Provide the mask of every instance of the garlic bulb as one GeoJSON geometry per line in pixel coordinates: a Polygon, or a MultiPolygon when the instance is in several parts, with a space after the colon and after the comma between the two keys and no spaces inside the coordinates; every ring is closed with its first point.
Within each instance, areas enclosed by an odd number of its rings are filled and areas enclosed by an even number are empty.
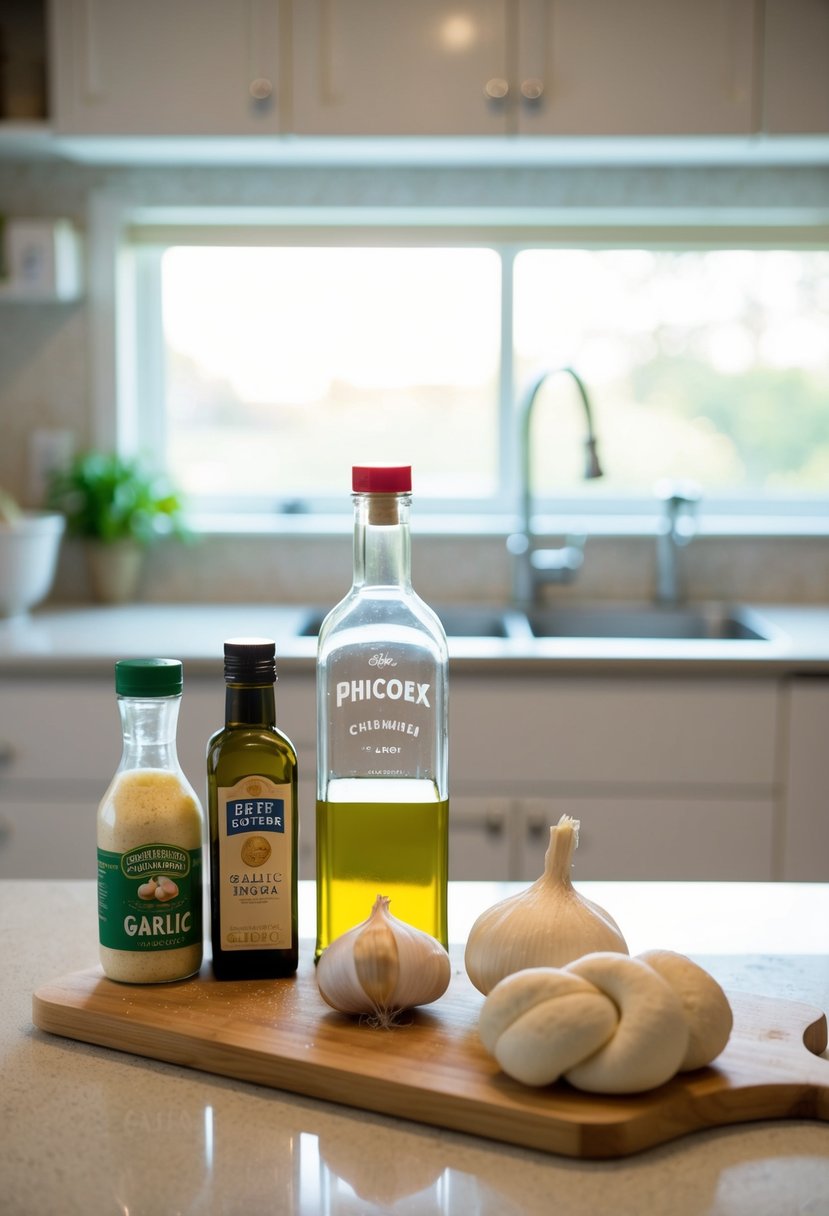
{"type": "Polygon", "coordinates": [[[392,1025],[398,1012],[416,1005],[427,1004],[437,1000],[447,989],[451,976],[449,955],[436,939],[394,917],[389,911],[390,899],[379,894],[368,919],[331,942],[317,964],[317,980],[320,994],[329,1005],[342,1013],[371,1015],[376,1024],[386,1026],[392,1025]]]}
{"type": "Polygon", "coordinates": [[[557,825],[551,828],[544,873],[525,891],[499,902],[478,917],[468,937],[465,954],[466,970],[473,985],[485,995],[505,976],[530,967],[561,967],[585,954],[601,951],[629,954],[628,947],[615,921],[606,911],[577,893],[571,885],[570,874],[573,854],[578,842],[579,821],[563,814],[557,825]]]}

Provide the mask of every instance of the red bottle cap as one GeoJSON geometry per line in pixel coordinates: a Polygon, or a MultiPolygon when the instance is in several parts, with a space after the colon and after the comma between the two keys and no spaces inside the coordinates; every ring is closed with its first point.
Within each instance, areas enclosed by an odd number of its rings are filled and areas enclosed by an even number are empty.
{"type": "Polygon", "coordinates": [[[352,490],[356,493],[381,493],[390,494],[411,492],[411,466],[354,466],[352,470],[352,490]]]}

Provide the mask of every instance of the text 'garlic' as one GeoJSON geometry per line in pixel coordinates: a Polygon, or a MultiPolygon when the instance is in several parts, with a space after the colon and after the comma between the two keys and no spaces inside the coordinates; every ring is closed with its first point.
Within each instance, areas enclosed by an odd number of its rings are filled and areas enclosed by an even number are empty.
{"type": "Polygon", "coordinates": [[[560,967],[586,954],[601,951],[629,954],[624,937],[612,917],[599,906],[584,898],[573,888],[570,877],[573,854],[578,842],[579,821],[563,814],[557,825],[551,829],[544,873],[525,891],[499,902],[478,917],[469,935],[465,953],[466,970],[473,985],[485,995],[504,977],[530,967],[560,967]]]}
{"type": "Polygon", "coordinates": [[[343,1013],[369,1015],[380,1025],[390,1026],[399,1011],[435,1001],[447,990],[451,976],[451,967],[448,953],[436,939],[394,917],[389,910],[390,899],[379,894],[368,919],[338,937],[323,953],[317,965],[317,982],[321,996],[333,1008],[343,1013]]]}

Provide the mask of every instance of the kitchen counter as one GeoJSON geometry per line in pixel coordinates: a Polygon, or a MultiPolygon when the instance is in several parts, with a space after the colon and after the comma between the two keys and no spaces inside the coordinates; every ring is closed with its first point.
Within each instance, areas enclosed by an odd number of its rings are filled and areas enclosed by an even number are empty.
{"type": "MultiPolygon", "coordinates": [[[[59,976],[97,963],[94,882],[7,881],[0,883],[5,997],[1,1019],[4,1134],[0,1143],[0,1176],[5,1216],[130,1212],[130,1216],[246,1212],[330,1214],[364,1212],[518,1214],[609,1212],[617,1216],[748,1216],[817,1215],[829,1210],[829,1129],[826,1124],[796,1120],[737,1126],[697,1134],[615,1162],[578,1162],[348,1109],[51,1036],[32,1028],[31,992],[59,976]]],[[[632,953],[657,945],[691,954],[729,989],[787,998],[829,1009],[829,885],[817,884],[595,883],[579,883],[581,892],[610,909],[624,928],[632,953]]],[[[451,938],[463,942],[477,912],[518,888],[507,884],[465,883],[450,886],[451,938]]],[[[301,933],[307,939],[313,934],[313,885],[302,883],[301,933]]]]}
{"type": "MultiPolygon", "coordinates": [[[[315,613],[313,607],[230,604],[133,604],[124,606],[47,608],[14,620],[0,621],[0,674],[110,674],[113,661],[118,657],[164,654],[182,658],[189,673],[215,674],[220,671],[222,641],[229,636],[260,635],[276,638],[279,671],[313,671],[317,638],[301,633],[315,613]]],[[[571,674],[603,672],[692,672],[755,674],[829,672],[829,605],[803,607],[763,605],[755,609],[772,630],[769,640],[702,640],[557,637],[539,638],[449,637],[450,662],[455,670],[502,672],[554,671],[571,674]]]]}

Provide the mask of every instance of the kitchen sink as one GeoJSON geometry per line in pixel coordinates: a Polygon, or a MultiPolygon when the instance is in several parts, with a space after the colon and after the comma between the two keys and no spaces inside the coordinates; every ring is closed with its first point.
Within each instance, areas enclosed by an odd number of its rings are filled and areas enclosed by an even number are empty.
{"type": "MultiPolygon", "coordinates": [[[[715,604],[674,607],[649,604],[617,604],[592,603],[581,605],[569,605],[524,611],[481,605],[446,605],[435,609],[442,621],[448,637],[502,639],[529,642],[535,639],[564,638],[727,641],[768,641],[772,635],[770,629],[755,611],[741,607],[715,604]]],[[[302,625],[300,636],[316,636],[326,612],[321,610],[311,612],[302,625]]]]}
{"type": "MultiPolygon", "coordinates": [[[[439,606],[434,609],[440,618],[448,637],[463,637],[506,638],[511,636],[510,623],[510,613],[498,608],[490,608],[479,605],[453,605],[444,607],[439,606]]],[[[325,610],[312,613],[304,623],[300,631],[301,636],[316,636],[326,614],[325,610]]]]}
{"type": "Polygon", "coordinates": [[[532,635],[537,638],[566,637],[590,638],[755,641],[769,640],[769,633],[755,613],[748,610],[715,604],[709,605],[675,607],[652,605],[593,605],[583,606],[564,606],[529,612],[527,618],[532,635]]]}

